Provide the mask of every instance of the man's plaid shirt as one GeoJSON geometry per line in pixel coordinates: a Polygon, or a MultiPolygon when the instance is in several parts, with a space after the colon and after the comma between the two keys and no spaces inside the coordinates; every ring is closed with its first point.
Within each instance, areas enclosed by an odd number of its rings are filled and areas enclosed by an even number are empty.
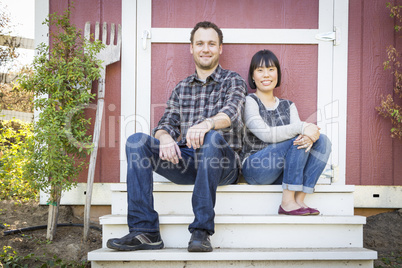
{"type": "Polygon", "coordinates": [[[178,83],[167,102],[167,107],[164,114],[159,122],[157,127],[152,131],[154,136],[156,131],[162,129],[166,130],[180,145],[186,145],[186,136],[188,129],[192,126],[200,123],[207,118],[214,116],[221,112],[227,114],[231,120],[231,125],[229,128],[216,130],[222,135],[232,149],[237,152],[242,148],[242,133],[243,123],[242,119],[247,88],[245,81],[240,75],[234,72],[224,69],[219,65],[211,75],[205,81],[200,81],[195,73],[178,83]]]}

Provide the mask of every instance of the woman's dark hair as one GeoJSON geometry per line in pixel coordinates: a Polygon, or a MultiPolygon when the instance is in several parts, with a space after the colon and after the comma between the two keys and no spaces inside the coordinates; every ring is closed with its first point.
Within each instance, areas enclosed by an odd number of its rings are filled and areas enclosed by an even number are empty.
{"type": "Polygon", "coordinates": [[[192,45],[193,43],[194,35],[196,31],[200,28],[208,29],[210,28],[214,29],[217,33],[219,38],[219,44],[220,46],[223,42],[223,34],[220,28],[215,24],[211,22],[207,21],[205,21],[197,23],[191,32],[190,39],[192,45]]]}
{"type": "Polygon", "coordinates": [[[281,82],[281,71],[279,61],[278,59],[272,51],[263,49],[259,51],[252,57],[249,70],[248,78],[248,82],[251,89],[256,89],[256,85],[254,81],[253,80],[253,76],[254,70],[260,67],[271,67],[273,66],[277,68],[278,77],[277,79],[277,83],[276,87],[279,87],[281,82]]]}

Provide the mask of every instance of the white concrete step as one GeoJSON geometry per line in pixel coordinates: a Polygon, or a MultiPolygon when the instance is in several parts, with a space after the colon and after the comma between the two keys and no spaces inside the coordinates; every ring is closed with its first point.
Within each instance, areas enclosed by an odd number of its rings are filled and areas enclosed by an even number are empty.
{"type": "Polygon", "coordinates": [[[104,248],[88,253],[88,259],[91,263],[93,268],[98,267],[191,267],[199,268],[210,267],[229,267],[233,268],[244,267],[312,267],[320,268],[325,267],[373,267],[373,260],[377,258],[377,252],[361,248],[352,248],[302,248],[282,249],[278,248],[260,249],[216,249],[212,252],[206,253],[190,253],[185,249],[166,248],[158,250],[127,252],[119,252],[104,248]]]}
{"type": "MultiPolygon", "coordinates": [[[[279,185],[259,185],[237,184],[237,185],[218,186],[215,213],[222,215],[262,215],[277,214],[282,195],[282,187],[279,185]]],[[[314,194],[307,195],[305,202],[310,206],[319,209],[322,215],[354,215],[353,185],[317,185],[314,194]]],[[[154,183],[154,203],[155,209],[159,214],[180,215],[192,215],[191,198],[193,189],[193,185],[181,185],[161,182],[163,183],[154,183]]],[[[116,184],[111,184],[112,196],[112,214],[127,214],[127,195],[125,182],[116,184]]]]}
{"type": "MultiPolygon", "coordinates": [[[[366,221],[366,217],[356,216],[298,216],[276,215],[263,216],[259,215],[252,216],[252,215],[243,216],[235,215],[217,215],[215,218],[215,233],[211,238],[212,245],[216,248],[354,248],[363,246],[363,225],[366,221]]],[[[193,216],[187,215],[160,215],[160,229],[162,238],[166,247],[171,248],[186,248],[190,237],[188,226],[193,220],[193,216]]],[[[103,247],[106,247],[106,243],[108,239],[122,237],[128,233],[127,219],[125,215],[108,215],[100,218],[100,222],[103,227],[103,247]]]]}

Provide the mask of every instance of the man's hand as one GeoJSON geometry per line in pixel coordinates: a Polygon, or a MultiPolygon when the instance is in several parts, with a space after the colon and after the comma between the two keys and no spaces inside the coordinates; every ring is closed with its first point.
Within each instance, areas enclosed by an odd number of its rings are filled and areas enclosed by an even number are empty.
{"type": "Polygon", "coordinates": [[[159,155],[159,157],[163,160],[164,160],[174,163],[172,164],[177,164],[179,163],[179,159],[182,159],[180,149],[177,144],[171,136],[167,133],[163,134],[158,137],[160,142],[159,155]]]}
{"type": "Polygon", "coordinates": [[[309,137],[305,135],[299,135],[296,139],[293,144],[294,146],[298,146],[297,149],[306,149],[305,152],[308,152],[312,147],[314,143],[312,139],[309,137]]]}
{"type": "Polygon", "coordinates": [[[187,143],[186,144],[189,148],[193,147],[193,149],[197,149],[201,147],[203,145],[205,134],[211,130],[213,126],[206,121],[204,121],[200,123],[189,128],[186,135],[186,139],[187,143]]]}
{"type": "Polygon", "coordinates": [[[321,129],[316,125],[311,123],[304,127],[303,135],[307,136],[314,142],[316,142],[319,138],[320,134],[319,130],[321,129]]]}

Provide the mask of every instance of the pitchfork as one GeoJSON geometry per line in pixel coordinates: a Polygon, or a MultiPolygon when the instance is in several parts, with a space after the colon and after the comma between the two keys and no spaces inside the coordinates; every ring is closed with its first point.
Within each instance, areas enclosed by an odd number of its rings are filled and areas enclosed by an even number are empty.
{"type": "MultiPolygon", "coordinates": [[[[117,45],[114,45],[115,33],[115,26],[112,22],[111,26],[110,45],[106,45],[107,35],[107,23],[104,21],[102,32],[102,42],[106,47],[96,55],[96,58],[102,61],[102,68],[100,72],[101,76],[98,82],[97,102],[97,106],[93,140],[94,147],[90,157],[90,162],[88,172],[87,184],[86,199],[84,215],[84,241],[88,240],[89,233],[90,215],[91,202],[94,177],[99,141],[104,104],[105,88],[106,66],[116,62],[120,60],[121,40],[122,42],[120,23],[118,26],[117,45]]],[[[86,40],[90,41],[90,22],[86,22],[84,34],[86,40]]],[[[100,26],[99,22],[96,22],[95,29],[95,40],[99,40],[99,34],[100,26]]]]}

